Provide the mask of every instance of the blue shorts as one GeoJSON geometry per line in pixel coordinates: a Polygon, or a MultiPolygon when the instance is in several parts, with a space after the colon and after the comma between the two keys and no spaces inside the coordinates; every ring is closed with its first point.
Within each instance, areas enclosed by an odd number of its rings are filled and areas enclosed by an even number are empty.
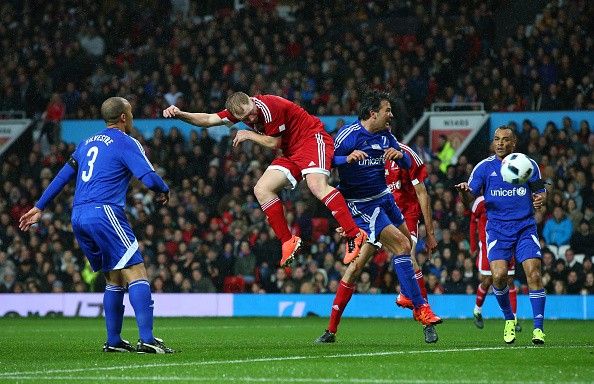
{"type": "Polygon", "coordinates": [[[128,222],[123,208],[109,205],[88,204],[74,207],[72,215],[72,223],[73,231],[80,247],[88,259],[93,270],[106,272],[114,270],[119,270],[143,262],[143,258],[138,249],[138,243],[128,222]]]}
{"type": "Polygon", "coordinates": [[[379,237],[383,229],[390,225],[398,227],[404,223],[404,218],[391,193],[386,194],[373,200],[361,202],[346,201],[352,216],[357,225],[367,233],[369,237],[368,242],[379,246],[379,237]]]}
{"type": "Polygon", "coordinates": [[[515,259],[517,263],[521,263],[527,259],[536,258],[542,259],[540,244],[538,239],[536,223],[532,217],[519,221],[496,221],[488,220],[486,227],[487,247],[487,256],[489,261],[500,260],[505,260],[510,262],[515,253],[515,259]]]}

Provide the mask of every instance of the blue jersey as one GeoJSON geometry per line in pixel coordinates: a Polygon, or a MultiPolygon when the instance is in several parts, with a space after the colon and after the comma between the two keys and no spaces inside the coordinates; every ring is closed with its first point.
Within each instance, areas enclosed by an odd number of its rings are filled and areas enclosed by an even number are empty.
{"type": "Polygon", "coordinates": [[[80,143],[72,156],[78,165],[73,206],[92,203],[98,203],[124,207],[127,190],[131,177],[134,176],[139,179],[148,173],[155,171],[147,158],[141,145],[137,140],[117,129],[111,128],[105,128],[104,130],[80,143]]]}
{"type": "MultiPolygon", "coordinates": [[[[371,133],[364,128],[359,120],[340,129],[335,139],[335,148],[334,157],[340,179],[340,183],[338,187],[346,200],[354,201],[368,199],[390,193],[386,183],[385,174],[385,164],[384,151],[389,148],[400,150],[399,144],[395,137],[387,130],[375,133],[371,133]],[[344,158],[355,150],[361,150],[369,156],[364,159],[351,164],[344,162],[344,158]],[[341,161],[337,160],[342,157],[341,161]]],[[[410,168],[410,157],[404,152],[404,158],[397,161],[400,166],[406,169],[410,168]]]]}
{"type": "Polygon", "coordinates": [[[495,156],[490,156],[476,165],[472,172],[468,181],[472,194],[476,196],[483,195],[485,200],[487,215],[488,220],[507,221],[520,221],[528,218],[532,218],[534,213],[532,198],[532,193],[537,193],[544,192],[544,189],[532,191],[528,183],[539,180],[541,176],[539,168],[532,158],[531,160],[534,170],[533,174],[527,183],[516,185],[508,183],[503,180],[500,172],[502,161],[495,156]]]}

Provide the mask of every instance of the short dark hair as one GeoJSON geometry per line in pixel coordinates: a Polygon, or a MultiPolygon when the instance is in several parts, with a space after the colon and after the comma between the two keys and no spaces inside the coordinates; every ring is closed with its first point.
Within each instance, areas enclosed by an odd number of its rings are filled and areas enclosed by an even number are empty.
{"type": "Polygon", "coordinates": [[[387,92],[383,92],[378,90],[372,90],[366,92],[360,104],[358,116],[359,120],[364,120],[368,119],[371,115],[372,110],[378,112],[381,106],[381,102],[385,100],[391,102],[390,96],[387,92]]]}
{"type": "Polygon", "coordinates": [[[517,137],[515,129],[512,126],[508,125],[501,125],[495,130],[508,130],[512,133],[512,137],[514,141],[517,141],[517,137]]]}
{"type": "Polygon", "coordinates": [[[121,97],[110,97],[102,103],[101,109],[101,113],[102,117],[107,124],[114,124],[118,123],[120,118],[121,114],[126,112],[126,108],[127,100],[121,97]]]}

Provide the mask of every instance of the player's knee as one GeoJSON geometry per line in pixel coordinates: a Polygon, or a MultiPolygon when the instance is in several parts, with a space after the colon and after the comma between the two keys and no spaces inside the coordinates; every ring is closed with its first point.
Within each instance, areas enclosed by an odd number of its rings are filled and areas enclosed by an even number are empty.
{"type": "Polygon", "coordinates": [[[403,254],[410,255],[412,250],[410,241],[407,237],[401,234],[399,237],[398,242],[398,246],[400,254],[403,254]]]}
{"type": "Polygon", "coordinates": [[[254,194],[257,200],[262,203],[266,198],[269,193],[270,195],[270,192],[267,187],[266,187],[261,183],[257,183],[254,187],[254,194]]]}
{"type": "Polygon", "coordinates": [[[493,283],[497,288],[502,289],[503,287],[507,286],[508,282],[507,281],[507,272],[499,271],[493,271],[493,273],[492,277],[493,283]]]}
{"type": "Polygon", "coordinates": [[[527,278],[528,282],[532,285],[537,285],[542,283],[542,279],[541,274],[539,269],[534,269],[527,274],[527,278]]]}
{"type": "Polygon", "coordinates": [[[311,193],[319,199],[323,198],[326,194],[325,193],[328,185],[327,184],[324,180],[321,180],[317,178],[308,178],[307,180],[307,184],[309,189],[311,193]]]}

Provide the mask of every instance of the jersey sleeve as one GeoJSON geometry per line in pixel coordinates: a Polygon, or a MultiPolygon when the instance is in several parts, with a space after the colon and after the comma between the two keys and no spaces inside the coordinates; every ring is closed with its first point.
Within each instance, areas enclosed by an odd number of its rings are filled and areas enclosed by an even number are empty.
{"type": "MultiPolygon", "coordinates": [[[[535,182],[539,182],[540,181],[542,177],[541,175],[540,168],[536,162],[534,160],[530,159],[531,162],[533,167],[534,171],[528,182],[529,182],[529,185],[534,185],[535,182]]],[[[532,193],[541,193],[546,191],[547,190],[543,187],[544,188],[540,188],[536,187],[539,188],[535,190],[531,190],[532,193]]],[[[540,184],[541,186],[544,184],[540,184]]]]}
{"type": "Polygon", "coordinates": [[[154,172],[154,168],[146,156],[144,149],[140,143],[135,139],[131,137],[127,137],[124,143],[121,154],[121,159],[126,166],[137,179],[141,179],[145,175],[150,172],[154,172]]]}
{"type": "Polygon", "coordinates": [[[473,170],[469,178],[468,182],[471,192],[474,196],[478,196],[482,194],[484,189],[485,183],[485,178],[484,173],[485,175],[484,169],[485,171],[484,163],[479,163],[473,170]]]}
{"type": "Polygon", "coordinates": [[[227,109],[221,111],[216,113],[223,121],[226,125],[230,127],[239,122],[239,120],[234,117],[227,109]]]}
{"type": "Polygon", "coordinates": [[[423,183],[428,176],[425,165],[422,159],[409,147],[403,146],[403,150],[408,153],[411,158],[411,166],[409,170],[410,177],[413,187],[420,183],[423,183]]]}

